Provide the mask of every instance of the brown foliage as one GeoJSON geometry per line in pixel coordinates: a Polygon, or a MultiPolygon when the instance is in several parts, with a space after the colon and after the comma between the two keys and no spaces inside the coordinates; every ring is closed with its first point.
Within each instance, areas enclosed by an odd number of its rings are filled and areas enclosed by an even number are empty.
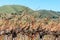
{"type": "MultiPolygon", "coordinates": [[[[2,34],[4,34],[6,32],[8,33],[8,32],[11,32],[13,29],[16,33],[20,32],[25,35],[25,36],[28,35],[27,38],[29,35],[32,37],[33,40],[34,40],[34,36],[35,38],[37,37],[36,35],[38,33],[46,31],[45,32],[48,31],[50,33],[50,32],[59,32],[60,33],[60,23],[51,19],[51,20],[47,18],[44,18],[44,19],[39,19],[37,20],[37,18],[34,18],[34,16],[28,14],[21,14],[21,15],[12,15],[12,16],[15,16],[12,19],[9,19],[8,17],[7,18],[0,19],[0,31],[5,31],[2,34]],[[18,30],[18,29],[20,29],[18,30]],[[30,35],[31,34],[31,35],[30,35]],[[36,37],[35,37],[36,36],[36,37]]],[[[0,38],[2,38],[0,37],[0,38]]],[[[10,15],[11,16],[11,15],[10,15]]],[[[53,34],[53,33],[52,34],[53,34]]],[[[1,34],[0,34],[1,35],[1,34]]],[[[39,35],[39,34],[38,34],[39,35]]],[[[0,40],[1,40],[1,39],[0,40]]]]}

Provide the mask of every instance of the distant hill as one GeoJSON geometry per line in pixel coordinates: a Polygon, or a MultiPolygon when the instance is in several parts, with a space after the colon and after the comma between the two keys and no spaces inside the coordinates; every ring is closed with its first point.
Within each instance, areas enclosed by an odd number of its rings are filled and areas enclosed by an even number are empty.
{"type": "Polygon", "coordinates": [[[50,10],[34,10],[24,6],[20,5],[4,5],[6,6],[1,6],[0,9],[0,13],[20,13],[24,11],[25,9],[27,14],[27,12],[30,14],[35,16],[36,17],[43,18],[48,17],[55,18],[59,18],[60,14],[60,12],[58,12],[50,10]]]}
{"type": "Polygon", "coordinates": [[[56,12],[57,11],[47,10],[40,10],[38,11],[43,19],[45,17],[57,18],[60,16],[60,13],[56,12]]]}
{"type": "Polygon", "coordinates": [[[0,13],[17,13],[21,11],[28,10],[28,11],[32,11],[33,10],[29,8],[21,5],[4,5],[6,6],[1,6],[0,9],[0,13]]]}

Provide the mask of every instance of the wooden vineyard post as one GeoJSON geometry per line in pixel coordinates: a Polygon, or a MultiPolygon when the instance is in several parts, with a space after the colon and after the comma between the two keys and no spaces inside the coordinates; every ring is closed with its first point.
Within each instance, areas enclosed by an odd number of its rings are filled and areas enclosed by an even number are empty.
{"type": "Polygon", "coordinates": [[[12,40],[17,40],[17,36],[13,37],[13,33],[12,35],[12,40]]]}

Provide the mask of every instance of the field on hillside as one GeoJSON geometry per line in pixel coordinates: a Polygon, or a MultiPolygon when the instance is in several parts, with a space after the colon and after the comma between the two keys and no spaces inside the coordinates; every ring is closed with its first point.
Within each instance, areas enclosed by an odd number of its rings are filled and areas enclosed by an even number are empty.
{"type": "Polygon", "coordinates": [[[59,15],[60,12],[50,11],[52,10],[48,11],[50,10],[46,11],[48,10],[42,10],[34,11],[26,7],[22,7],[18,6],[20,7],[14,6],[2,6],[4,7],[0,7],[0,12],[1,10],[0,15],[0,40],[60,40],[60,13],[59,15]],[[5,9],[6,8],[8,9],[5,9]],[[19,8],[20,8],[20,9],[19,10],[19,8]]]}

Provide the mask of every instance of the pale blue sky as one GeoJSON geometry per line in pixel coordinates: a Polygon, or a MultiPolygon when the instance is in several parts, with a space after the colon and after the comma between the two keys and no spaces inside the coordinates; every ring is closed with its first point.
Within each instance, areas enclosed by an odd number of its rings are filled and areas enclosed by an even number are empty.
{"type": "Polygon", "coordinates": [[[41,9],[52,10],[56,11],[60,11],[60,0],[0,0],[0,6],[5,5],[23,5],[35,10],[41,9]]]}

